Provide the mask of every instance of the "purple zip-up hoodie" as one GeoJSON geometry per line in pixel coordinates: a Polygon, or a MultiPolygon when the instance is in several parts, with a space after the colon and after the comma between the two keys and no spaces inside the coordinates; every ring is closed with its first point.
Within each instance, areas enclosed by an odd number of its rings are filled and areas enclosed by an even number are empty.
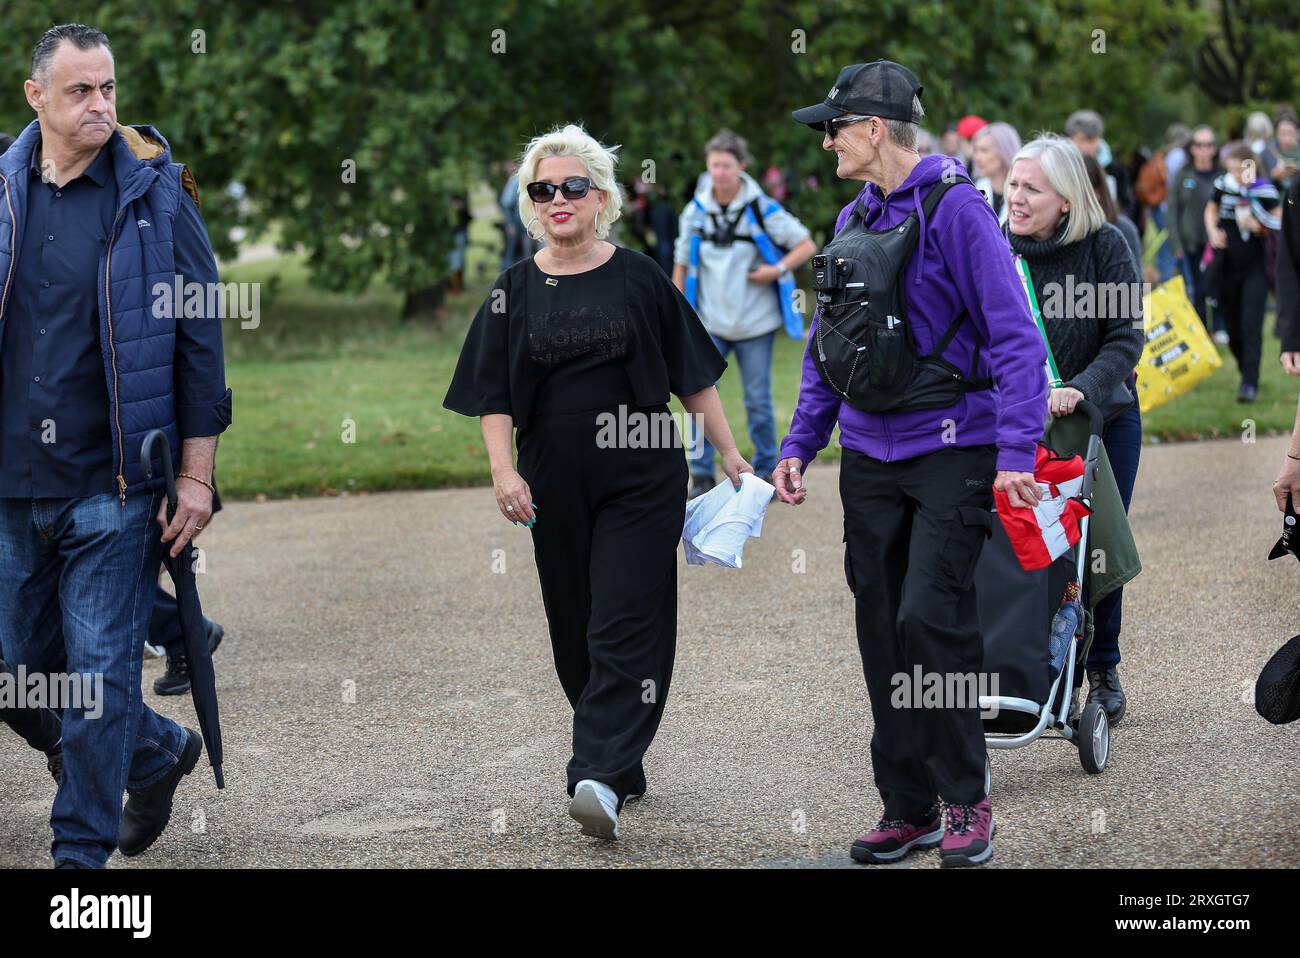
{"type": "MultiPolygon", "coordinates": [[[[866,203],[865,227],[877,231],[900,225],[914,209],[920,218],[920,241],[904,271],[907,312],[920,356],[928,354],[953,320],[963,311],[970,314],[943,355],[945,359],[969,374],[975,343],[980,345],[979,377],[992,376],[994,389],[970,392],[948,408],[875,414],[852,408],[821,380],[810,347],[805,351],[800,391],[789,434],[782,440],[780,458],[798,457],[806,467],[827,444],[838,420],[842,446],[884,461],[910,459],[949,447],[997,444],[997,470],[1034,472],[1036,442],[1042,437],[1047,410],[1046,354],[1010,251],[993,212],[960,165],[944,155],[925,156],[896,191],[886,197],[871,183],[839,214],[835,231],[841,231],[857,201],[866,203]],[[941,200],[928,223],[921,208],[924,197],[949,168],[958,181],[941,200]]],[[[808,342],[812,343],[818,317],[814,316],[808,342]]]]}

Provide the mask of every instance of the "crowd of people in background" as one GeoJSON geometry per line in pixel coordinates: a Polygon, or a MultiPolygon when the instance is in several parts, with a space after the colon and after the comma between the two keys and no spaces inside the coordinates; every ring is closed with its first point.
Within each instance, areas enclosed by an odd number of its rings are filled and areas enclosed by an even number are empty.
{"type": "MultiPolygon", "coordinates": [[[[1282,200],[1300,179],[1300,120],[1289,105],[1270,115],[1257,111],[1221,141],[1212,125],[1172,124],[1157,150],[1136,149],[1126,164],[1118,158],[1105,138],[1104,119],[1093,110],[1078,110],[1066,119],[1063,133],[1080,149],[1106,218],[1125,235],[1143,280],[1157,284],[1181,275],[1188,298],[1217,344],[1229,346],[1241,376],[1237,400],[1248,404],[1257,400],[1265,317],[1269,295],[1276,290],[1282,200]]],[[[926,137],[921,149],[934,148],[964,162],[997,213],[1001,214],[1008,159],[1020,145],[1017,131],[1006,123],[987,123],[979,116],[968,116],[950,126],[938,140],[926,137]]],[[[1283,365],[1295,372],[1293,340],[1286,311],[1279,310],[1278,337],[1284,340],[1283,365]]]]}
{"type": "MultiPolygon", "coordinates": [[[[1136,148],[1124,162],[1106,139],[1104,118],[1094,110],[1081,109],[1067,116],[1061,131],[1080,151],[1105,218],[1124,235],[1142,280],[1156,285],[1181,275],[1186,294],[1215,343],[1229,347],[1240,375],[1239,402],[1256,402],[1267,305],[1276,288],[1282,204],[1288,191],[1300,181],[1300,120],[1292,106],[1283,106],[1272,116],[1258,111],[1221,139],[1213,126],[1172,123],[1158,149],[1136,148]]],[[[669,275],[681,264],[682,222],[690,217],[690,205],[709,179],[696,162],[674,153],[666,167],[674,184],[638,179],[625,185],[630,204],[621,225],[627,239],[649,253],[669,275]]],[[[962,163],[999,218],[1004,214],[1006,180],[1023,139],[1014,125],[969,114],[937,134],[920,129],[917,144],[919,155],[944,154],[962,163]]],[[[758,178],[745,174],[760,196],[777,203],[798,222],[801,193],[819,190],[818,179],[769,163],[758,178]]],[[[502,267],[532,254],[518,220],[518,186],[512,176],[505,184],[500,201],[505,242],[502,267]]],[[[814,241],[826,241],[835,233],[830,224],[811,224],[814,241]]],[[[1280,310],[1277,336],[1287,340],[1287,315],[1280,310]]],[[[1294,372],[1290,357],[1296,350],[1283,349],[1283,365],[1294,372]]]]}

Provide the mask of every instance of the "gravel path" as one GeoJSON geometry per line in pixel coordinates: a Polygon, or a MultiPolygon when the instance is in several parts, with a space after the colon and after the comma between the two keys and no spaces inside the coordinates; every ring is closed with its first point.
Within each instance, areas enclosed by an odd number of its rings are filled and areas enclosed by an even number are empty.
{"type": "MultiPolygon", "coordinates": [[[[664,723],[646,762],[651,792],[624,811],[623,841],[611,846],[580,837],[565,813],[564,776],[570,716],[553,670],[528,534],[500,520],[488,490],[460,490],[230,505],[205,535],[209,568],[201,584],[207,609],[227,630],[217,661],[227,754],[225,792],[216,792],[205,759],[180,788],[171,828],[141,860],[112,859],[112,866],[844,866],[849,842],[880,813],[869,770],[869,714],[852,627],[851,596],[845,587],[835,466],[813,465],[807,505],[771,509],[762,540],[749,544],[744,571],[681,566],[679,654],[664,723]],[[807,571],[792,573],[794,550],[803,550],[807,571]]],[[[1123,678],[1131,700],[1105,775],[1087,776],[1072,746],[1055,741],[994,755],[994,808],[1000,824],[993,866],[1300,866],[1300,725],[1274,728],[1255,715],[1247,694],[1267,656],[1300,628],[1300,571],[1294,562],[1263,560],[1281,526],[1267,489],[1283,453],[1283,439],[1146,447],[1131,515],[1146,569],[1126,593],[1123,678]]],[[[0,864],[47,866],[52,786],[40,756],[0,729],[0,864]]],[[[156,708],[192,726],[189,697],[160,699],[145,691],[156,708]]],[[[929,853],[895,867],[936,867],[929,853]]],[[[144,666],[147,686],[163,669],[156,659],[144,666]]]]}

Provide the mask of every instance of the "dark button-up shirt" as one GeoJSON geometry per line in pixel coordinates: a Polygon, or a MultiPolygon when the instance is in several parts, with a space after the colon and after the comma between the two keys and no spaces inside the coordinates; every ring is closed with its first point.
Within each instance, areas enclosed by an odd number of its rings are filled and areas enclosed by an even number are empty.
{"type": "Polygon", "coordinates": [[[118,199],[111,150],[103,149],[82,175],[62,186],[42,180],[37,151],[33,152],[25,215],[9,306],[5,315],[0,346],[0,497],[81,497],[114,491],[108,392],[99,332],[98,267],[111,231],[118,199]]]}
{"type": "MultiPolygon", "coordinates": [[[[109,421],[111,411],[100,330],[98,290],[100,264],[117,210],[117,193],[111,148],[105,147],[81,176],[62,187],[42,181],[34,150],[23,234],[18,248],[11,296],[0,335],[0,498],[47,498],[80,497],[118,492],[113,474],[114,454],[109,421]]],[[[229,421],[230,399],[224,383],[220,320],[206,317],[177,319],[175,356],[177,424],[181,439],[220,434],[229,421]]],[[[215,284],[219,277],[201,214],[189,194],[183,194],[172,231],[176,272],[186,283],[215,284]]]]}

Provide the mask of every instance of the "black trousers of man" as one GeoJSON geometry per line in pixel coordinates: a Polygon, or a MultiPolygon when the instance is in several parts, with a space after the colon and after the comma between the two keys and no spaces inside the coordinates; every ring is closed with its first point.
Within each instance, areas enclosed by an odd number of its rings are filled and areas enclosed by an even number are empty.
{"type": "MultiPolygon", "coordinates": [[[[942,702],[943,707],[894,707],[895,690],[915,687],[914,667],[919,665],[924,676],[937,675],[947,689],[951,676],[977,676],[983,666],[983,650],[973,578],[980,552],[991,531],[996,448],[988,445],[950,448],[907,460],[884,462],[846,448],[841,461],[840,488],[845,517],[846,575],[854,595],[857,634],[874,722],[871,750],[875,781],[884,802],[884,817],[923,823],[937,798],[952,804],[975,804],[984,797],[985,740],[977,702],[942,702]]],[[[914,705],[911,694],[901,704],[914,705]]]]}
{"type": "MultiPolygon", "coordinates": [[[[574,711],[573,754],[567,768],[568,793],[584,778],[606,783],[618,795],[620,806],[627,795],[646,791],[642,759],[660,724],[673,668],[676,643],[677,550],[684,524],[687,466],[676,428],[677,446],[654,448],[601,447],[596,410],[540,416],[532,420],[519,439],[519,470],[536,502],[537,521],[531,533],[558,677],[574,711]]],[[[632,413],[669,415],[667,406],[628,410],[632,413]]]]}

